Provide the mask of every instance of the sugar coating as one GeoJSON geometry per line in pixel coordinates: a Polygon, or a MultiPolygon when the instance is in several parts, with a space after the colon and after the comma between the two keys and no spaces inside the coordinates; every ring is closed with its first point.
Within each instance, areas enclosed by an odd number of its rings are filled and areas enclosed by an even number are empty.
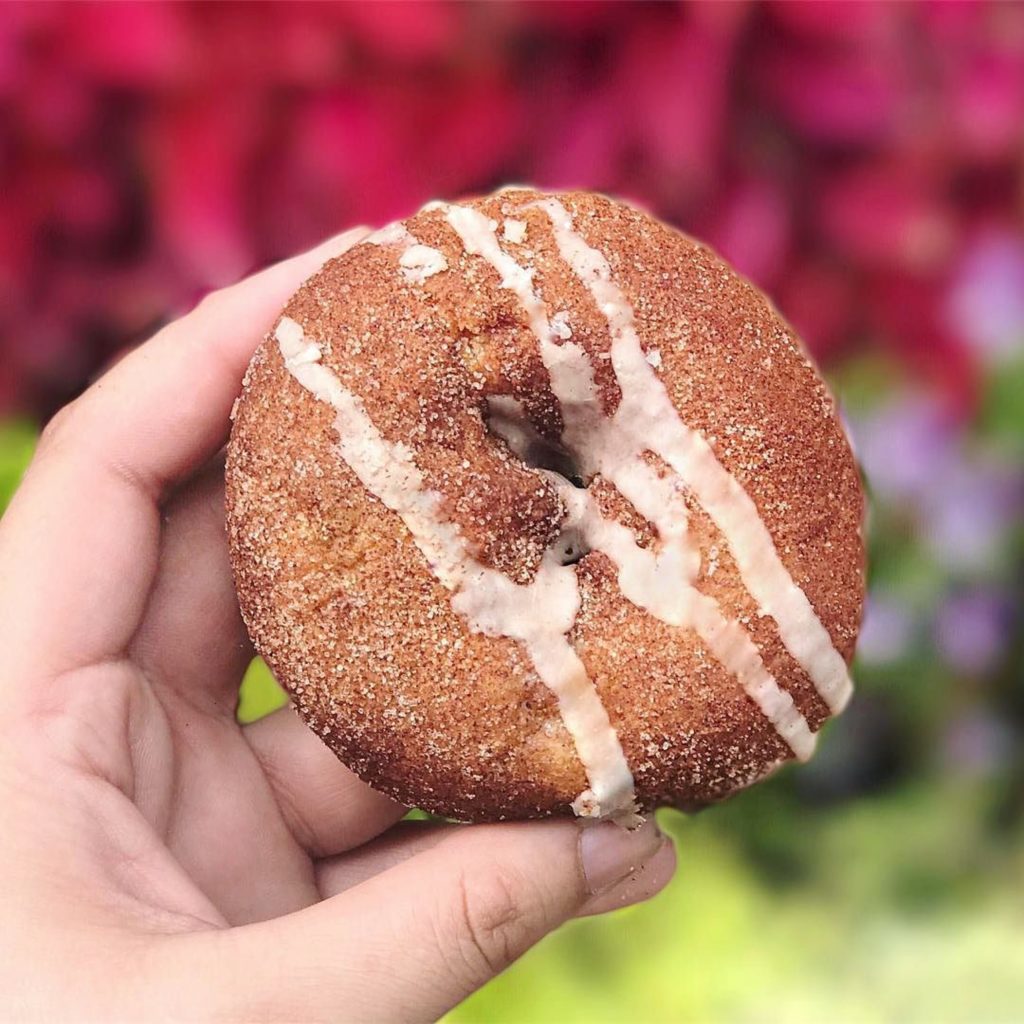
{"type": "MultiPolygon", "coordinates": [[[[451,607],[465,618],[471,630],[490,636],[511,638],[522,643],[538,676],[557,698],[560,714],[587,774],[589,787],[571,803],[578,815],[612,818],[631,828],[638,823],[632,777],[607,714],[574,648],[565,640],[580,606],[575,573],[566,562],[558,539],[549,547],[533,580],[524,584],[475,560],[459,528],[444,514],[444,496],[428,488],[408,446],[384,440],[367,414],[362,402],[342,385],[333,371],[320,364],[321,347],[307,338],[298,323],[283,316],[274,333],[286,369],[305,390],[334,410],[341,457],[368,491],[401,518],[437,580],[454,593],[451,607]]],[[[591,512],[587,521],[600,522],[599,514],[591,512]]],[[[561,479],[553,475],[552,485],[558,489],[561,479]]]]}
{"type": "MultiPolygon", "coordinates": [[[[255,641],[311,723],[353,768],[382,790],[443,813],[474,820],[565,813],[587,782],[552,697],[515,641],[471,632],[395,514],[371,497],[337,454],[332,416],[291,377],[273,346],[263,346],[250,367],[228,454],[229,533],[242,606],[255,641]]],[[[529,468],[488,426],[488,398],[503,395],[518,402],[535,432],[553,442],[566,427],[522,302],[481,255],[468,253],[440,206],[407,221],[403,230],[442,254],[449,268],[417,285],[404,281],[398,261],[406,238],[393,231],[390,245],[363,245],[327,265],[285,309],[308,336],[324,339],[321,359],[363,403],[384,437],[408,447],[482,564],[527,583],[566,522],[566,504],[540,470],[529,468]]],[[[845,659],[851,655],[862,603],[861,496],[852,459],[823,386],[793,336],[764,299],[709,252],[629,207],[577,192],[560,198],[587,245],[605,253],[614,279],[634,311],[637,340],[683,420],[700,434],[754,502],[792,579],[804,593],[845,659]]],[[[675,629],[634,605],[620,591],[618,569],[605,553],[593,550],[574,565],[581,604],[568,638],[594,681],[631,768],[641,804],[699,805],[762,777],[791,752],[742,687],[692,631],[675,629]]],[[[593,366],[592,389],[605,413],[613,414],[623,398],[612,370],[609,324],[582,281],[566,272],[548,217],[527,190],[469,203],[503,234],[508,208],[527,226],[528,247],[515,256],[546,309],[565,314],[572,341],[593,366]]],[[[814,730],[829,710],[745,585],[720,529],[690,492],[680,495],[690,541],[702,554],[693,584],[749,633],[761,659],[814,730]]],[[[658,530],[600,476],[587,489],[606,517],[621,524],[641,547],[659,544],[658,530]]],[[[656,475],[668,470],[650,453],[644,459],[656,475]]]]}

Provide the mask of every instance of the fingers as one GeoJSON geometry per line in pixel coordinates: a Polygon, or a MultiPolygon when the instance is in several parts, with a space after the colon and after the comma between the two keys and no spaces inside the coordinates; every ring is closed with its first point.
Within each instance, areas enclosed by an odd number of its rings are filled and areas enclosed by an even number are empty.
{"type": "Polygon", "coordinates": [[[327,259],[353,245],[362,234],[350,232],[207,298],[192,312],[128,355],[60,414],[44,432],[36,457],[0,526],[0,643],[7,654],[6,678],[42,678],[122,653],[140,620],[157,558],[160,523],[156,504],[168,488],[211,456],[227,436],[230,409],[250,356],[288,296],[327,259]],[[32,636],[33,648],[17,640],[32,636]]]}
{"type": "Polygon", "coordinates": [[[252,649],[238,607],[231,571],[225,530],[223,459],[216,459],[177,493],[165,507],[156,579],[139,629],[132,642],[132,657],[152,679],[181,692],[189,691],[192,704],[200,704],[233,719],[240,679],[252,657],[252,649]]]}
{"type": "Polygon", "coordinates": [[[673,879],[677,865],[676,849],[672,841],[665,841],[651,857],[637,866],[635,870],[622,881],[594,895],[586,901],[577,916],[591,916],[605,913],[648,900],[659,893],[673,879]]]}
{"type": "Polygon", "coordinates": [[[401,821],[370,842],[342,855],[324,858],[316,864],[316,878],[318,889],[324,898],[337,895],[432,848],[452,835],[454,830],[462,829],[467,826],[438,822],[416,821],[401,821]]]}
{"type": "MultiPolygon", "coordinates": [[[[399,823],[373,841],[347,854],[325,858],[316,865],[317,887],[325,898],[339,894],[432,848],[450,836],[454,830],[466,827],[452,824],[418,821],[407,821],[399,823]]],[[[646,900],[659,892],[674,874],[676,866],[676,851],[672,842],[665,842],[652,858],[624,881],[588,900],[581,909],[578,916],[588,916],[603,913],[646,900]]]]}
{"type": "Polygon", "coordinates": [[[325,857],[351,849],[371,840],[404,816],[406,808],[372,789],[356,777],[303,722],[291,707],[285,707],[246,727],[244,732],[266,775],[286,821],[297,841],[314,857],[325,857]]]}
{"type": "Polygon", "coordinates": [[[151,495],[158,494],[211,457],[226,437],[230,409],[239,392],[242,376],[257,345],[290,295],[329,258],[342,254],[367,233],[359,227],[331,239],[312,250],[271,267],[235,285],[209,294],[191,313],[165,327],[152,340],[133,351],[59,415],[49,443],[73,456],[94,459],[111,467],[151,495]]]}
{"type": "Polygon", "coordinates": [[[210,950],[189,953],[197,959],[193,974],[204,1013],[230,1015],[258,1021],[282,1019],[325,1020],[341,1017],[360,1021],[433,1020],[474,991],[561,923],[601,901],[617,902],[618,888],[642,870],[649,872],[645,893],[668,881],[669,869],[661,852],[666,841],[652,823],[632,834],[606,823],[582,829],[572,821],[457,828],[441,842],[339,896],[280,919],[202,938],[210,950]],[[254,962],[265,967],[255,976],[250,967],[254,962]],[[654,879],[653,865],[663,874],[654,879]]]}

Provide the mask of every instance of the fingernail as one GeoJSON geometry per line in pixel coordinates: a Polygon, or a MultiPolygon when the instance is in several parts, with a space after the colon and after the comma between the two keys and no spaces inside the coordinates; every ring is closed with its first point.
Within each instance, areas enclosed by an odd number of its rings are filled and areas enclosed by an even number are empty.
{"type": "Polygon", "coordinates": [[[666,838],[659,848],[633,873],[601,893],[588,898],[579,912],[579,917],[601,914],[646,901],[656,895],[670,883],[676,871],[676,856],[674,847],[670,839],[666,838]]]}
{"type": "Polygon", "coordinates": [[[588,892],[593,895],[603,892],[634,873],[659,850],[665,839],[652,817],[637,830],[629,831],[611,822],[582,826],[580,838],[580,855],[588,892]]]}

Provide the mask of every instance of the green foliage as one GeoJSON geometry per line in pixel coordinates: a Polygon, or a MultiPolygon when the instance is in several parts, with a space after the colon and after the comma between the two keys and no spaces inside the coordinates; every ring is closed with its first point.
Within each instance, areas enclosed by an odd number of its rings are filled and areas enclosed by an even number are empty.
{"type": "Polygon", "coordinates": [[[285,705],[288,697],[279,685],[262,659],[256,658],[251,664],[242,681],[237,716],[239,721],[245,724],[255,721],[285,705]]]}
{"type": "Polygon", "coordinates": [[[832,389],[842,409],[852,412],[861,412],[871,408],[892,391],[901,374],[898,365],[888,353],[876,351],[854,360],[850,360],[833,369],[830,378],[832,389]]]}
{"type": "Polygon", "coordinates": [[[986,384],[985,395],[979,422],[981,432],[1003,446],[1009,454],[1021,454],[1024,450],[1024,354],[1020,354],[1001,363],[990,371],[986,384]]]}
{"type": "Polygon", "coordinates": [[[5,509],[21,479],[34,450],[37,436],[35,428],[27,421],[14,420],[5,422],[0,421],[0,514],[5,509]]]}
{"type": "Polygon", "coordinates": [[[766,829],[774,826],[751,805],[762,802],[779,807],[769,785],[691,819],[664,813],[662,823],[676,838],[681,866],[676,880],[656,901],[603,918],[578,920],[548,940],[445,1018],[452,1024],[515,1022],[566,1024],[750,1021],[1006,1021],[1019,1019],[1019,979],[1024,968],[1024,907],[1009,908],[997,896],[1010,882],[1012,864],[976,861],[983,844],[973,793],[923,789],[814,815],[781,817],[773,823],[780,842],[802,847],[811,868],[798,885],[781,885],[739,852],[727,826],[729,813],[752,814],[766,829]]]}

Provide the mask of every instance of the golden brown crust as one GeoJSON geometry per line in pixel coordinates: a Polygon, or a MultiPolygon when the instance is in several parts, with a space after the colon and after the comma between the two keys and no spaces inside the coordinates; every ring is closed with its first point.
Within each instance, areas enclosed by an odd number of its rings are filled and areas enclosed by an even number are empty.
{"type": "MultiPolygon", "coordinates": [[[[227,490],[229,537],[240,602],[252,639],[311,726],[363,779],[405,802],[471,821],[565,813],[587,782],[553,698],[516,642],[470,632],[399,518],[366,491],[339,455],[332,410],[305,391],[285,369],[275,344],[267,340],[257,352],[246,378],[229,448],[227,490]]],[[[449,268],[413,286],[397,272],[401,248],[363,244],[329,263],[294,296],[284,311],[323,347],[323,362],[357,395],[383,437],[409,446],[429,485],[447,497],[446,513],[471,542],[478,560],[526,583],[558,531],[564,511],[554,490],[486,428],[485,396],[512,395],[523,403],[538,431],[555,440],[563,424],[535,340],[517,299],[481,257],[468,255],[440,211],[425,211],[405,222],[417,239],[443,253],[449,268]]],[[[705,248],[630,207],[588,193],[561,196],[586,241],[606,254],[616,281],[634,307],[640,343],[660,356],[660,374],[684,422],[699,430],[755,502],[783,561],[847,660],[852,657],[863,601],[862,498],[858,474],[827,391],[794,336],[764,297],[705,248]]],[[[570,637],[597,687],[634,773],[642,804],[698,804],[724,796],[767,772],[790,752],[739,685],[690,632],[665,626],[621,597],[611,562],[595,551],[576,567],[583,603],[570,637]]],[[[506,191],[472,203],[499,223],[511,216],[527,225],[523,242],[502,241],[506,251],[534,269],[534,283],[550,311],[565,311],[574,338],[591,355],[606,411],[621,398],[610,364],[608,324],[581,283],[565,268],[544,213],[523,207],[535,194],[506,191]]],[[[703,556],[698,586],[748,628],[765,662],[815,729],[828,710],[740,580],[724,539],[704,511],[690,502],[690,529],[703,556]]],[[[656,534],[605,480],[590,482],[598,503],[650,544],[656,534]]]]}

